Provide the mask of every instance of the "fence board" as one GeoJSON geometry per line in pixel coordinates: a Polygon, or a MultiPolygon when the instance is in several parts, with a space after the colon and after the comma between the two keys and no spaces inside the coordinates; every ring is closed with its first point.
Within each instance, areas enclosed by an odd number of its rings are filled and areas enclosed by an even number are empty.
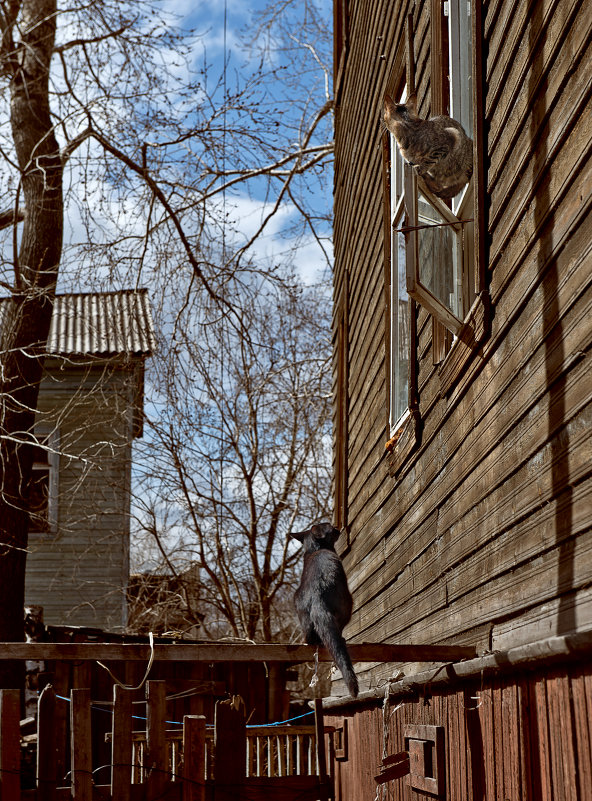
{"type": "Polygon", "coordinates": [[[170,778],[169,772],[167,743],[165,738],[166,702],[166,686],[164,681],[148,681],[146,687],[147,709],[147,721],[146,725],[147,741],[147,789],[147,795],[148,801],[161,797],[170,778]]]}
{"type": "Polygon", "coordinates": [[[112,747],[112,758],[111,791],[113,801],[130,801],[132,771],[132,692],[114,684],[113,694],[112,747]]]}
{"type": "Polygon", "coordinates": [[[71,792],[76,801],[92,801],[92,793],[91,708],[90,688],[71,689],[70,698],[71,732],[71,792]]]}
{"type": "Polygon", "coordinates": [[[183,801],[205,801],[205,756],[206,720],[204,716],[185,716],[183,720],[183,801]]]}
{"type": "Polygon", "coordinates": [[[20,797],[20,739],[19,735],[20,703],[20,695],[18,690],[2,689],[0,693],[0,801],[19,801],[20,797]]]}
{"type": "Polygon", "coordinates": [[[316,698],[314,702],[315,714],[316,742],[316,751],[317,771],[321,780],[325,780],[327,776],[327,771],[325,745],[325,737],[323,723],[323,712],[322,699],[316,698]]]}
{"type": "Polygon", "coordinates": [[[47,685],[43,690],[38,699],[37,745],[37,801],[54,801],[57,784],[57,766],[58,762],[56,734],[56,693],[51,685],[47,685]]]}
{"type": "Polygon", "coordinates": [[[225,785],[225,792],[235,792],[235,798],[240,797],[240,790],[246,776],[246,734],[244,704],[240,696],[234,696],[230,700],[217,702],[215,714],[215,735],[214,739],[215,751],[214,777],[216,787],[225,785]]]}
{"type": "MultiPolygon", "coordinates": [[[[225,644],[216,643],[204,645],[187,644],[179,645],[158,644],[154,646],[154,662],[277,662],[294,663],[309,662],[314,660],[317,647],[303,644],[225,644]]],[[[113,661],[136,661],[147,662],[151,653],[149,645],[105,643],[0,643],[0,660],[16,659],[37,660],[58,660],[75,661],[86,660],[113,661]]],[[[348,646],[352,661],[370,662],[374,661],[395,662],[403,660],[407,662],[442,661],[452,661],[475,657],[477,653],[475,646],[412,644],[351,643],[348,646]]],[[[321,647],[318,651],[319,661],[332,663],[333,659],[326,648],[321,647]]]]}

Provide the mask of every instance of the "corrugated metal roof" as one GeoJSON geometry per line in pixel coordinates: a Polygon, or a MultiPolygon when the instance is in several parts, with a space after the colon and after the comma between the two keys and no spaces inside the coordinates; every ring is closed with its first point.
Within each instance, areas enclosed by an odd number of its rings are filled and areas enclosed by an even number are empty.
{"type": "Polygon", "coordinates": [[[147,289],[108,292],[69,294],[56,295],[46,353],[50,355],[93,355],[110,356],[119,354],[150,355],[155,347],[155,339],[147,289]]]}

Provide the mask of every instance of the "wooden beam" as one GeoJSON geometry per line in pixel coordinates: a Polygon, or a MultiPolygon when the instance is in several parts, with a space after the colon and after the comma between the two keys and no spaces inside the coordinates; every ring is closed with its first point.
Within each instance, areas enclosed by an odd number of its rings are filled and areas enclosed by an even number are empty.
{"type": "MultiPolygon", "coordinates": [[[[317,647],[303,644],[287,644],[209,643],[199,644],[179,642],[175,644],[155,644],[154,649],[154,661],[201,662],[273,662],[296,663],[313,661],[317,647]]],[[[0,660],[15,659],[61,661],[148,661],[151,647],[147,644],[94,643],[0,643],[0,660]]],[[[471,646],[355,643],[347,645],[353,662],[448,662],[477,657],[476,649],[471,646]]],[[[325,648],[319,648],[319,661],[331,663],[332,659],[325,648]]]]}

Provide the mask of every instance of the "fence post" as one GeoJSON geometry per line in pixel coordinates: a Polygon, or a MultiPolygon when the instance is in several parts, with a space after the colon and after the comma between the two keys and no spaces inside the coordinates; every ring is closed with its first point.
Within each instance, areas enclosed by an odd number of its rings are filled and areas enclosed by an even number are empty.
{"type": "Polygon", "coordinates": [[[0,801],[20,801],[21,794],[20,789],[20,690],[2,689],[0,693],[0,801]]]}
{"type": "Polygon", "coordinates": [[[205,756],[206,742],[205,737],[206,729],[205,716],[198,716],[186,715],[183,719],[183,801],[205,801],[205,756]]]}
{"type": "Polygon", "coordinates": [[[70,694],[71,738],[71,792],[75,801],[92,801],[92,761],[91,732],[91,702],[90,689],[72,689],[70,694]]]}
{"type": "Polygon", "coordinates": [[[217,701],[215,709],[215,748],[214,767],[216,790],[220,789],[224,798],[241,798],[241,788],[246,778],[246,731],[244,702],[240,696],[235,696],[226,701],[217,701]]]}
{"type": "Polygon", "coordinates": [[[166,739],[166,686],[164,681],[149,681],[146,686],[147,706],[147,759],[145,763],[147,770],[147,799],[157,799],[163,794],[169,779],[168,749],[166,739]]]}
{"type": "Polygon", "coordinates": [[[47,685],[40,694],[38,701],[37,748],[37,801],[54,801],[57,783],[57,750],[56,727],[56,695],[52,685],[47,685]]]}
{"type": "Polygon", "coordinates": [[[327,777],[326,754],[325,747],[325,740],[322,699],[318,698],[314,700],[315,716],[316,744],[318,772],[319,777],[324,781],[327,777]]]}
{"type": "Polygon", "coordinates": [[[132,767],[132,699],[130,691],[118,685],[114,685],[113,690],[112,748],[112,763],[111,786],[112,801],[129,801],[131,793],[132,767]]]}

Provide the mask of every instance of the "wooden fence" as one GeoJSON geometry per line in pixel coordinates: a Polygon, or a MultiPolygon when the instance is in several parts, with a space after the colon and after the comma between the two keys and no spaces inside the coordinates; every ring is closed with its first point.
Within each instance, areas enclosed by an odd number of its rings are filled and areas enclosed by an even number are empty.
{"type": "MultiPolygon", "coordinates": [[[[316,746],[316,726],[266,725],[262,726],[248,726],[246,732],[246,777],[266,777],[301,775],[317,775],[319,770],[316,746]]],[[[148,754],[146,731],[133,731],[132,736],[132,783],[143,783],[145,774],[148,754]]],[[[166,735],[169,751],[169,764],[174,782],[181,773],[183,758],[183,730],[167,730],[166,735]]],[[[205,774],[208,779],[214,779],[214,727],[206,727],[205,738],[205,774]]]]}
{"type": "Polygon", "coordinates": [[[66,798],[81,801],[109,800],[116,801],[177,801],[239,801],[243,798],[282,801],[323,801],[332,797],[332,781],[327,775],[322,710],[319,702],[315,709],[315,726],[245,727],[245,706],[238,696],[217,704],[214,728],[207,729],[205,717],[185,715],[180,730],[167,731],[165,682],[151,681],[146,684],[146,730],[133,732],[132,693],[118,686],[114,686],[110,740],[110,764],[93,769],[90,689],[73,689],[70,694],[70,768],[67,787],[58,772],[56,694],[49,685],[39,698],[37,730],[37,756],[34,789],[21,789],[20,696],[17,690],[0,690],[0,801],[59,801],[66,798]],[[99,784],[97,779],[110,774],[110,784],[99,784]]]}

